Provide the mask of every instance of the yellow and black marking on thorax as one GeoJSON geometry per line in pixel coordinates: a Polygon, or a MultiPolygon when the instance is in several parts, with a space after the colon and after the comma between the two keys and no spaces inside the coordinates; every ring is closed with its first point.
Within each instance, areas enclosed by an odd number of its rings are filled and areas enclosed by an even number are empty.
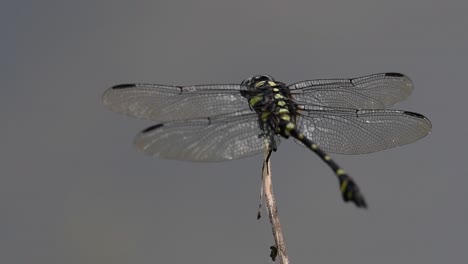
{"type": "Polygon", "coordinates": [[[250,106],[259,116],[259,124],[263,134],[259,135],[270,139],[271,149],[276,150],[274,142],[274,135],[280,135],[285,138],[291,136],[303,143],[308,148],[314,152],[333,170],[339,181],[342,197],[344,201],[352,201],[359,207],[367,207],[365,200],[358,187],[350,176],[332,160],[332,158],[327,154],[316,144],[305,136],[296,126],[296,122],[298,114],[297,111],[298,107],[293,98],[288,87],[283,83],[277,82],[271,77],[267,75],[258,75],[245,80],[242,84],[248,87],[248,91],[243,91],[242,95],[247,98],[250,106]]]}
{"type": "Polygon", "coordinates": [[[291,129],[295,128],[294,122],[296,118],[295,117],[296,107],[292,100],[292,98],[288,88],[284,83],[276,82],[271,78],[265,77],[265,79],[259,79],[258,81],[254,81],[251,85],[251,95],[247,97],[251,108],[259,114],[259,121],[263,129],[267,127],[273,130],[275,134],[278,134],[286,138],[290,136],[291,129]]]}

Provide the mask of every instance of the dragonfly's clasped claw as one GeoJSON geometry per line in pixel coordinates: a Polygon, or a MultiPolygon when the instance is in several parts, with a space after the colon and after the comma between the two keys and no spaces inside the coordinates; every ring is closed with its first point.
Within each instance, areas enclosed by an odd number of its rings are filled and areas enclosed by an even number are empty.
{"type": "Polygon", "coordinates": [[[343,176],[339,178],[340,184],[340,188],[342,195],[343,200],[346,202],[352,202],[359,208],[367,208],[367,204],[364,197],[360,191],[359,188],[352,178],[347,175],[341,175],[343,176]]]}

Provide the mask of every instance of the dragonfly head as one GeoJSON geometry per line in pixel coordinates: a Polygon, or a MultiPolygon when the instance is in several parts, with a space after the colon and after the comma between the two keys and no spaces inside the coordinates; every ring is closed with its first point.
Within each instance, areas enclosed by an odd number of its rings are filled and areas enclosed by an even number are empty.
{"type": "Polygon", "coordinates": [[[257,83],[261,82],[270,81],[274,81],[273,77],[272,77],[269,75],[255,75],[244,80],[241,84],[247,86],[251,88],[255,88],[257,83]]]}

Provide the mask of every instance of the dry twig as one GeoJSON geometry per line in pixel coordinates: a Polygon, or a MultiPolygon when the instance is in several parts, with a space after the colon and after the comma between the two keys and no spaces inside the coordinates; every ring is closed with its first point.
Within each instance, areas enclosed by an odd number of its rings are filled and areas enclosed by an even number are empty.
{"type": "Polygon", "coordinates": [[[273,192],[272,179],[271,181],[270,158],[271,151],[267,143],[265,147],[265,152],[263,165],[262,172],[262,186],[265,193],[265,200],[266,206],[269,216],[270,222],[272,226],[273,235],[275,240],[275,245],[271,247],[270,246],[271,252],[270,256],[274,262],[278,255],[281,263],[279,264],[289,264],[284,240],[281,228],[280,222],[273,192]]]}

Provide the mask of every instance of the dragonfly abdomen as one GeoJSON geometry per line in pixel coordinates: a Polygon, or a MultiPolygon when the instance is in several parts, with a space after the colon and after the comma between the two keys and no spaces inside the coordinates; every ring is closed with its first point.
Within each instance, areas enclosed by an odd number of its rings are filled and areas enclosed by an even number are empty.
{"type": "Polygon", "coordinates": [[[298,140],[315,153],[330,167],[338,178],[343,200],[346,202],[352,201],[358,207],[366,208],[367,206],[366,202],[356,183],[354,181],[333,159],[316,144],[312,140],[308,139],[305,135],[298,130],[293,122],[286,120],[280,120],[279,127],[281,131],[281,135],[291,136],[298,140]]]}

